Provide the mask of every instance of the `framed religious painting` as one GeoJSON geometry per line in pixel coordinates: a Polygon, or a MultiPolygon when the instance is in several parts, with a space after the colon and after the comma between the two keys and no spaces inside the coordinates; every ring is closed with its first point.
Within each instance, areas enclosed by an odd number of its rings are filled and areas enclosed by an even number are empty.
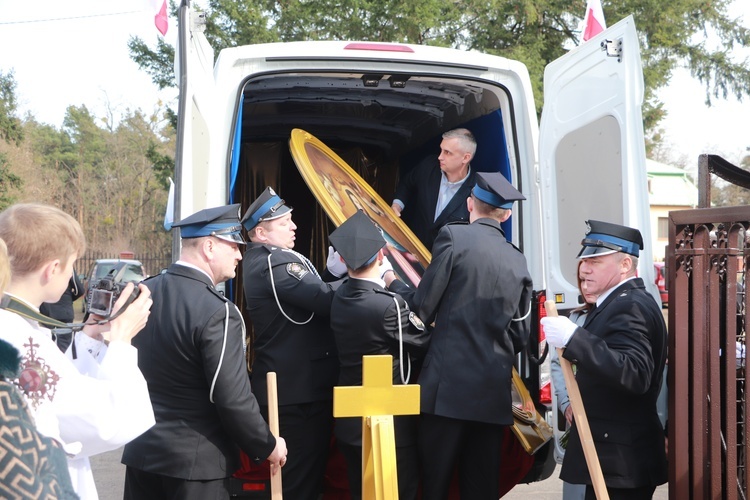
{"type": "Polygon", "coordinates": [[[408,227],[374,189],[338,155],[326,145],[311,134],[301,129],[293,129],[290,138],[290,151],[299,171],[309,188],[333,223],[338,226],[357,211],[362,210],[382,231],[387,243],[386,254],[399,278],[413,286],[418,285],[425,267],[430,263],[430,253],[408,227]]]}

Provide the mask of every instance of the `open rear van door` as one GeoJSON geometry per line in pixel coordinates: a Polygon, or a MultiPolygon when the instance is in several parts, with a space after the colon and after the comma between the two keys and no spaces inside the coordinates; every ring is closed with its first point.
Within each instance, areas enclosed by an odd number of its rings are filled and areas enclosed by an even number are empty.
{"type": "MultiPolygon", "coordinates": [[[[226,203],[226,189],[223,176],[209,176],[210,132],[215,129],[212,125],[212,111],[216,113],[213,99],[215,83],[213,78],[214,52],[203,33],[205,26],[205,15],[190,8],[189,2],[182,2],[178,12],[179,29],[175,59],[175,74],[179,89],[178,124],[175,166],[175,222],[208,206],[220,205],[226,203]]],[[[179,234],[174,230],[174,238],[179,243],[179,234]]]]}
{"type": "MultiPolygon", "coordinates": [[[[547,66],[544,77],[544,105],[540,128],[540,167],[545,238],[547,245],[545,267],[548,299],[555,299],[561,311],[579,306],[576,275],[577,265],[576,258],[588,219],[602,220],[638,228],[644,237],[644,246],[639,264],[639,274],[649,286],[654,284],[653,274],[647,176],[641,107],[643,102],[644,86],[638,41],[633,18],[629,16],[547,66]]],[[[658,290],[653,289],[655,300],[659,299],[658,290]]]]}
{"type": "MultiPolygon", "coordinates": [[[[633,18],[629,16],[547,66],[544,77],[544,105],[540,128],[540,170],[545,240],[548,248],[544,257],[548,299],[554,299],[562,312],[579,306],[579,291],[577,285],[577,257],[586,228],[585,221],[591,219],[613,222],[639,228],[644,238],[644,249],[639,260],[639,273],[658,302],[659,296],[654,281],[650,235],[648,188],[641,107],[643,102],[644,86],[638,41],[633,18]]],[[[553,422],[556,435],[561,435],[565,428],[553,397],[553,422]]],[[[556,457],[565,453],[555,438],[556,457]]]]}

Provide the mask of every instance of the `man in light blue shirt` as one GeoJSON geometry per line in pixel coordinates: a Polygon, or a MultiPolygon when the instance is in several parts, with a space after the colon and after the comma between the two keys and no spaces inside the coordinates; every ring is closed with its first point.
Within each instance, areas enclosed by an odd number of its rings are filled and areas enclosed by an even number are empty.
{"type": "Polygon", "coordinates": [[[439,229],[446,223],[460,221],[468,221],[468,212],[466,201],[474,184],[474,173],[469,164],[476,151],[476,141],[472,133],[467,129],[459,128],[443,133],[439,156],[430,156],[418,164],[403,177],[396,190],[392,207],[396,215],[403,218],[415,234],[429,250],[439,229]]]}

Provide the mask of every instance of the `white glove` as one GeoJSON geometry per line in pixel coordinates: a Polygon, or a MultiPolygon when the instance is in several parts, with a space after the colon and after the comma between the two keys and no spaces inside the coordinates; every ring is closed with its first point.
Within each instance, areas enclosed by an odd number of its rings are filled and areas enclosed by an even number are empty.
{"type": "Polygon", "coordinates": [[[578,326],[568,318],[563,316],[555,317],[548,317],[541,318],[541,323],[543,327],[547,343],[551,346],[557,348],[562,348],[566,346],[570,338],[578,326]]]}
{"type": "Polygon", "coordinates": [[[390,262],[385,255],[383,258],[381,265],[380,263],[380,273],[381,279],[383,279],[387,271],[393,271],[393,268],[390,262]]]}
{"type": "Polygon", "coordinates": [[[336,277],[340,278],[346,274],[347,270],[346,265],[341,258],[338,252],[334,250],[332,246],[329,246],[327,259],[326,266],[329,272],[336,277]]]}

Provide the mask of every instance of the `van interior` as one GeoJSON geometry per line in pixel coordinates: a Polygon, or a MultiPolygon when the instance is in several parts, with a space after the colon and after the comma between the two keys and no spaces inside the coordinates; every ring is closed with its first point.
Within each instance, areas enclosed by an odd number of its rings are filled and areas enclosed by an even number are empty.
{"type": "Polygon", "coordinates": [[[287,75],[270,74],[252,78],[244,84],[237,122],[240,126],[239,163],[232,170],[230,201],[248,207],[267,185],[272,186],[294,209],[294,220],[297,227],[296,250],[309,256],[316,266],[324,267],[329,235],[334,228],[304,182],[291,156],[288,143],[292,129],[299,128],[308,132],[332,149],[353,169],[390,205],[400,176],[428,155],[438,154],[443,132],[459,127],[469,128],[475,136],[478,144],[477,153],[471,164],[476,171],[499,171],[512,179],[500,100],[510,100],[503,88],[484,83],[438,77],[402,74],[352,74],[296,73],[287,75]]]}

